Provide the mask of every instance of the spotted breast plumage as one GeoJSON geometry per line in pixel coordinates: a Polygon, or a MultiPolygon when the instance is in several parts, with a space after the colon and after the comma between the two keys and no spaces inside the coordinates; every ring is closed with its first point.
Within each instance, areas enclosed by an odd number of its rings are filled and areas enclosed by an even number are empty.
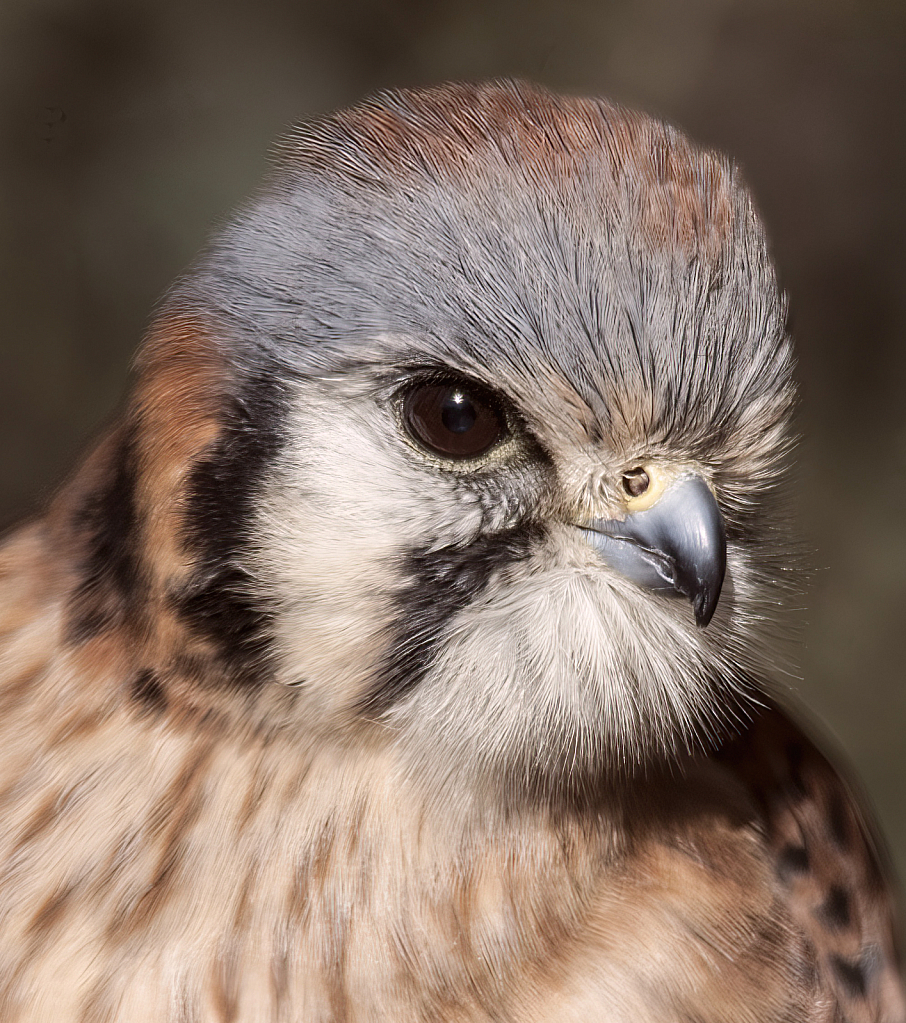
{"type": "Polygon", "coordinates": [[[778,704],[776,633],[797,574],[778,494],[790,451],[792,349],[762,227],[734,165],[666,125],[601,101],[561,98],[523,82],[392,93],[299,128],[281,143],[270,179],[218,234],[165,300],[141,352],[125,410],[40,518],[11,533],[0,550],[0,1017],[8,1023],[434,1021],[666,1023],[903,1022],[893,894],[873,831],[848,786],[778,704]]]}

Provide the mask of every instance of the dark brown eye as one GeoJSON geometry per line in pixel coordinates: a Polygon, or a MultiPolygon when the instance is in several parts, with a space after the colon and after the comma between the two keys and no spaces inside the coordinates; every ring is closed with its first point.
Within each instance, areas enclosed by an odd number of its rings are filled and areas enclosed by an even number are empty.
{"type": "Polygon", "coordinates": [[[478,457],[489,450],[502,439],[506,431],[506,421],[491,399],[476,388],[461,383],[436,383],[417,386],[404,397],[402,408],[403,421],[411,436],[430,451],[450,459],[466,459],[478,457]]]}

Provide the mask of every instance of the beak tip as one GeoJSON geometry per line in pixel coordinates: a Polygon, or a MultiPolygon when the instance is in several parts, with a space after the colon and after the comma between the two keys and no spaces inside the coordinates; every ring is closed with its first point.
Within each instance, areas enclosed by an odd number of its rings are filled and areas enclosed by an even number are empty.
{"type": "Polygon", "coordinates": [[[717,599],[709,599],[705,601],[696,601],[693,605],[694,613],[697,626],[702,629],[706,628],[712,620],[717,604],[717,599]]]}
{"type": "Polygon", "coordinates": [[[725,563],[720,568],[719,575],[716,580],[711,580],[709,584],[697,587],[693,591],[691,600],[697,626],[702,629],[707,627],[711,621],[718,605],[723,586],[725,563]]]}
{"type": "Polygon", "coordinates": [[[721,529],[720,544],[715,552],[716,556],[709,564],[710,571],[703,573],[697,572],[690,578],[683,579],[680,589],[691,602],[697,626],[702,629],[706,628],[713,618],[721,596],[726,568],[725,540],[721,529]]]}

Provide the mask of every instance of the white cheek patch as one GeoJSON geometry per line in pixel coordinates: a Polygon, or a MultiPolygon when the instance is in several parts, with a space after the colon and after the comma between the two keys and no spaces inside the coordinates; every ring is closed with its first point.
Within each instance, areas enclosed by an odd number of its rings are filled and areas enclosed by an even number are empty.
{"type": "Polygon", "coordinates": [[[304,389],[288,425],[289,438],[266,485],[257,520],[260,544],[255,554],[255,571],[277,602],[276,638],[279,681],[305,684],[324,714],[353,704],[377,666],[393,627],[393,596],[405,582],[400,564],[406,551],[434,543],[468,542],[482,522],[479,504],[421,466],[398,433],[393,417],[369,399],[329,399],[313,390],[304,389]]]}
{"type": "Polygon", "coordinates": [[[434,665],[411,696],[388,715],[399,731],[401,744],[418,772],[442,773],[437,783],[460,785],[463,773],[490,779],[517,771],[527,777],[569,777],[575,772],[632,766],[649,755],[663,756],[692,746],[715,720],[715,692],[720,687],[729,706],[737,697],[731,673],[702,637],[687,606],[650,595],[602,566],[576,564],[566,549],[553,559],[542,554],[506,570],[477,601],[458,615],[447,634],[434,665]]]}

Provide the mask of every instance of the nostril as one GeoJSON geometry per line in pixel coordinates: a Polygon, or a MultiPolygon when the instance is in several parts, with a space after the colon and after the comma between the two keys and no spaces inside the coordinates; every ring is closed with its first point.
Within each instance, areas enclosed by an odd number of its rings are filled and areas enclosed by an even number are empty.
{"type": "Polygon", "coordinates": [[[650,485],[650,478],[646,470],[641,467],[636,467],[624,473],[622,477],[622,486],[627,495],[631,497],[639,497],[647,491],[650,485]]]}

